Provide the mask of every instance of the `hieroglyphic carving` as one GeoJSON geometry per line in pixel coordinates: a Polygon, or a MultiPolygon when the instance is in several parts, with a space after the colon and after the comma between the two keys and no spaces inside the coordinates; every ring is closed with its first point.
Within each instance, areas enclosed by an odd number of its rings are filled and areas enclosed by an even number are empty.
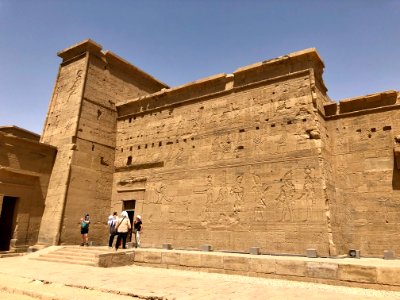
{"type": "Polygon", "coordinates": [[[282,185],[280,189],[280,192],[276,200],[280,205],[281,209],[281,221],[285,221],[286,219],[287,214],[289,214],[289,220],[293,222],[293,211],[294,203],[295,187],[292,181],[293,173],[291,170],[285,173],[281,180],[283,184],[282,185]]]}
{"type": "Polygon", "coordinates": [[[236,149],[232,138],[230,134],[228,134],[224,136],[216,137],[213,141],[211,150],[212,150],[211,154],[213,159],[216,160],[235,157],[237,156],[237,149],[236,149]]]}

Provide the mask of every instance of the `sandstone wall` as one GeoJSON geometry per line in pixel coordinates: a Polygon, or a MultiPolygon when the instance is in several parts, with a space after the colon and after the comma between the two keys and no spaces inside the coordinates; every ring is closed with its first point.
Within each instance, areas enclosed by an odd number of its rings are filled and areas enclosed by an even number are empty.
{"type": "Polygon", "coordinates": [[[327,127],[332,140],[331,149],[335,187],[334,195],[332,199],[332,229],[341,253],[347,253],[349,249],[360,249],[363,255],[383,256],[383,250],[391,250],[400,251],[399,226],[400,207],[398,203],[400,199],[400,172],[396,165],[394,157],[395,138],[399,133],[400,112],[399,99],[397,92],[387,92],[379,94],[341,101],[338,108],[335,104],[331,109],[331,114],[327,119],[327,127]]]}
{"type": "Polygon", "coordinates": [[[326,199],[323,181],[325,175],[321,155],[320,119],[318,110],[324,110],[324,100],[314,92],[323,85],[320,75],[323,64],[311,51],[278,60],[270,61],[239,69],[232,75],[219,75],[127,103],[118,107],[119,119],[117,126],[116,173],[114,177],[113,208],[120,209],[122,200],[137,199],[137,212],[142,215],[144,223],[143,243],[148,246],[158,247],[163,243],[169,242],[178,248],[197,248],[202,244],[211,244],[215,249],[226,250],[247,251],[249,247],[259,246],[263,252],[302,254],[309,247],[316,248],[321,255],[328,255],[330,251],[326,199]]]}
{"type": "Polygon", "coordinates": [[[65,244],[78,243],[80,239],[80,218],[86,213],[90,213],[91,221],[89,236],[91,240],[99,244],[104,244],[108,237],[106,225],[107,218],[110,212],[110,203],[114,165],[116,120],[117,116],[115,104],[120,102],[129,97],[137,97],[151,92],[155,92],[165,86],[142,71],[124,61],[111,52],[103,52],[101,46],[92,41],[88,40],[62,51],[58,54],[63,60],[59,72],[52,100],[50,104],[42,141],[57,146],[59,151],[56,161],[50,184],[39,243],[50,244],[65,244]],[[49,230],[46,224],[55,224],[53,228],[49,230]]]}
{"type": "MultiPolygon", "coordinates": [[[[40,223],[44,207],[44,201],[51,172],[56,152],[56,148],[39,144],[37,141],[18,137],[0,132],[0,201],[5,196],[17,198],[13,221],[11,248],[26,248],[36,242],[38,235],[40,223]]],[[[27,135],[24,131],[23,136],[27,135]]]]}

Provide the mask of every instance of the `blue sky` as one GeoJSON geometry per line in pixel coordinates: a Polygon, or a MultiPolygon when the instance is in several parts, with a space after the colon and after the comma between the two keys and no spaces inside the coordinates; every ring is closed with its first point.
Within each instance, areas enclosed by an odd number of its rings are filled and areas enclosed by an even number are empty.
{"type": "Polygon", "coordinates": [[[317,48],[325,63],[324,79],[331,99],[336,100],[392,89],[400,90],[400,0],[281,0],[277,1],[235,0],[188,0],[140,1],[64,0],[0,0],[0,125],[16,125],[41,134],[41,132],[60,61],[56,52],[87,38],[91,38],[102,45],[103,49],[112,51],[170,86],[175,86],[218,73],[230,73],[239,67],[311,47],[317,48]]]}

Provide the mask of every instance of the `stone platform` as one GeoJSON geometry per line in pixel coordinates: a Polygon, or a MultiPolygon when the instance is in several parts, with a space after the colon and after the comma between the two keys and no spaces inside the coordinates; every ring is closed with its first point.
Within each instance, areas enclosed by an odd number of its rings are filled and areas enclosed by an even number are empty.
{"type": "Polygon", "coordinates": [[[349,258],[312,258],[288,256],[256,255],[220,252],[210,252],[179,250],[169,250],[149,248],[128,249],[116,251],[105,247],[98,247],[54,246],[29,255],[30,258],[48,261],[69,263],[103,267],[112,267],[128,265],[133,265],[173,269],[178,269],[216,273],[241,275],[255,277],[272,278],[350,286],[379,289],[400,290],[400,260],[385,260],[377,258],[363,258],[359,259],[349,258]],[[83,261],[79,264],[79,259],[83,257],[83,261]],[[87,255],[92,255],[91,260],[87,255]]]}
{"type": "Polygon", "coordinates": [[[207,252],[149,249],[135,249],[134,265],[192,270],[259,277],[284,279],[340,285],[379,289],[400,290],[400,260],[385,260],[377,258],[363,258],[359,259],[349,258],[313,258],[286,256],[255,255],[218,252],[207,252]]]}

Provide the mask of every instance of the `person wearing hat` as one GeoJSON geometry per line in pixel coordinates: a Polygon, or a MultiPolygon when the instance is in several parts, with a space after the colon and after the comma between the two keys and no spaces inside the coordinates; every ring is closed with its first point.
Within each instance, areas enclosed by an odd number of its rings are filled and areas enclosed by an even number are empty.
{"type": "Polygon", "coordinates": [[[131,228],[131,225],[128,214],[126,211],[122,211],[121,214],[120,220],[118,220],[117,225],[117,235],[118,233],[117,241],[115,247],[116,251],[117,251],[120,245],[122,239],[122,245],[123,249],[126,249],[126,241],[128,233],[128,232],[131,228]]]}
{"type": "Polygon", "coordinates": [[[118,216],[117,212],[114,212],[112,216],[111,214],[108,219],[109,235],[109,247],[112,248],[114,237],[117,236],[117,232],[118,216]]]}
{"type": "Polygon", "coordinates": [[[136,240],[135,248],[140,247],[140,232],[142,229],[142,220],[140,215],[137,215],[135,220],[134,223],[134,224],[135,242],[136,240]]]}

